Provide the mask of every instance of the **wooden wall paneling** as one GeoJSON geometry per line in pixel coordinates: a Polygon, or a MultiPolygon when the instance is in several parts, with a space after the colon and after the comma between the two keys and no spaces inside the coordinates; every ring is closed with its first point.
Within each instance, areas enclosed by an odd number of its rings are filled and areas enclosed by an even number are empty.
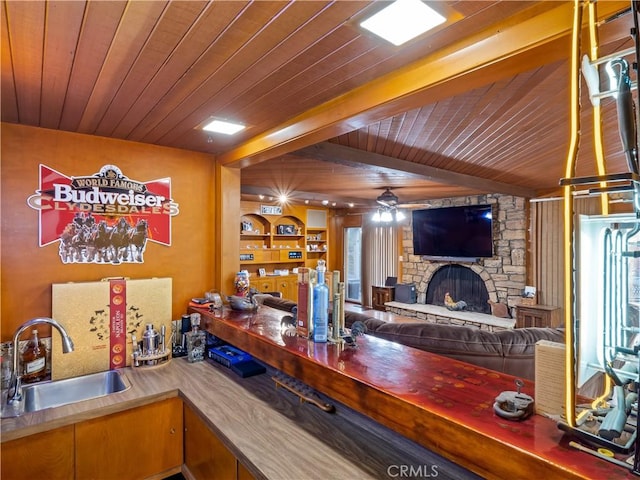
{"type": "Polygon", "coordinates": [[[43,54],[45,18],[45,2],[4,2],[7,17],[11,22],[12,28],[9,32],[9,39],[12,52],[13,72],[16,84],[17,101],[20,121],[25,123],[38,125],[40,118],[41,85],[42,77],[41,73],[43,54]]]}
{"type": "MultiPolygon", "coordinates": [[[[87,133],[95,133],[97,125],[104,116],[106,109],[110,107],[116,94],[122,89],[127,87],[126,80],[129,73],[134,74],[132,70],[137,59],[148,42],[150,34],[154,31],[158,21],[166,7],[166,2],[130,2],[124,12],[114,36],[107,55],[106,60],[85,107],[78,130],[87,133]]],[[[135,98],[135,90],[126,93],[130,98],[135,98]]],[[[138,85],[143,82],[140,77],[138,85]]],[[[102,134],[109,133],[103,130],[102,134]]],[[[105,129],[109,132],[113,129],[105,129]]]]}
{"type": "MultiPolygon", "coordinates": [[[[243,69],[257,61],[265,52],[256,40],[266,23],[267,25],[272,17],[277,17],[279,12],[285,5],[279,2],[258,2],[246,7],[252,15],[243,15],[235,18],[228,27],[220,31],[212,46],[200,60],[189,72],[179,89],[172,91],[171,102],[176,106],[170,115],[152,112],[156,125],[141,140],[147,142],[155,142],[162,138],[169,139],[178,137],[187,133],[215,112],[223,109],[229,100],[226,89],[220,87],[242,77],[243,69]],[[203,105],[201,94],[209,100],[203,105]],[[177,126],[175,118],[183,119],[177,126]],[[233,63],[231,59],[238,60],[239,64],[233,63]],[[200,95],[193,95],[194,91],[198,91],[200,95]],[[186,82],[192,83],[187,87],[186,82]]],[[[256,78],[252,76],[251,81],[255,82],[256,78]]]]}
{"type": "Polygon", "coordinates": [[[240,248],[239,239],[241,210],[240,203],[240,169],[225,167],[215,162],[216,178],[215,196],[211,205],[212,213],[211,219],[214,224],[221,227],[215,231],[215,242],[206,247],[211,253],[215,259],[214,266],[214,287],[223,292],[233,292],[235,275],[239,269],[240,248]]]}
{"type": "Polygon", "coordinates": [[[559,302],[556,306],[564,307],[563,294],[564,290],[563,271],[563,252],[562,247],[563,243],[562,202],[558,200],[532,202],[532,220],[533,226],[531,235],[533,247],[532,252],[534,259],[532,263],[533,269],[533,285],[537,290],[537,302],[541,304],[556,305],[551,302],[559,302]]]}
{"type": "Polygon", "coordinates": [[[110,54],[107,63],[109,67],[98,82],[96,92],[89,101],[83,121],[84,130],[94,132],[100,135],[110,135],[132,107],[132,99],[137,99],[144,91],[183,39],[192,24],[199,16],[206,3],[201,1],[158,3],[155,6],[132,4],[132,8],[128,8],[111,50],[115,55],[110,54]],[[92,115],[91,110],[97,112],[92,115]]]}
{"type": "MultiPolygon", "coordinates": [[[[215,181],[214,159],[211,155],[105,138],[3,123],[1,140],[2,158],[2,173],[0,180],[2,219],[0,234],[1,252],[1,323],[2,341],[9,340],[16,327],[30,318],[51,315],[51,283],[93,281],[108,277],[125,276],[131,278],[172,277],[172,318],[179,318],[191,298],[217,286],[214,279],[215,221],[213,212],[215,181]],[[171,219],[172,228],[171,247],[148,241],[143,264],[63,264],[59,256],[57,243],[42,247],[38,247],[38,212],[27,205],[27,200],[38,188],[40,162],[66,175],[92,175],[107,163],[117,165],[129,178],[141,181],[170,177],[172,182],[172,195],[179,208],[179,213],[171,219]]],[[[238,242],[234,219],[234,234],[238,242]]]]}
{"type": "Polygon", "coordinates": [[[47,3],[46,12],[45,46],[43,54],[42,75],[43,83],[46,87],[45,93],[42,97],[40,120],[40,126],[47,128],[58,128],[62,114],[64,102],[68,91],[68,87],[78,40],[82,26],[82,21],[86,2],[80,1],[58,1],[47,3]]]}
{"type": "MultiPolygon", "coordinates": [[[[538,295],[537,302],[541,304],[561,307],[564,313],[564,267],[563,234],[564,229],[563,218],[563,203],[561,199],[551,199],[553,200],[532,202],[531,211],[531,250],[532,260],[531,264],[533,284],[537,289],[538,295]]],[[[576,214],[600,214],[600,201],[598,197],[574,199],[574,207],[576,214]]]]}
{"type": "Polygon", "coordinates": [[[14,80],[14,75],[12,59],[12,52],[10,48],[9,31],[7,20],[6,1],[0,5],[1,33],[0,43],[5,47],[0,49],[1,57],[0,76],[1,74],[2,87],[0,91],[1,98],[0,105],[3,120],[11,122],[18,122],[19,118],[16,94],[16,86],[14,80]]]}

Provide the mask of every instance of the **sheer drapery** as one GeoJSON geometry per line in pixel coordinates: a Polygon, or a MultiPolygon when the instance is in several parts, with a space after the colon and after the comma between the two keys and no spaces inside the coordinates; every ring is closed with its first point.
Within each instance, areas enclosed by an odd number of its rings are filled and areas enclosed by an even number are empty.
{"type": "Polygon", "coordinates": [[[367,306],[371,306],[372,302],[371,293],[371,286],[376,285],[383,285],[388,276],[397,276],[397,267],[399,254],[399,250],[397,230],[398,227],[394,224],[382,224],[369,221],[364,223],[362,230],[363,239],[362,244],[362,268],[363,294],[362,305],[367,306]]]}

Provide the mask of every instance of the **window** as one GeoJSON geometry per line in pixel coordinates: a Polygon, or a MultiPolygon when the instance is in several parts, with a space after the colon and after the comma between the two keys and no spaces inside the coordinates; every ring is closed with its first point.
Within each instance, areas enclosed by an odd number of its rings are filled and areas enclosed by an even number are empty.
{"type": "Polygon", "coordinates": [[[362,263],[361,259],[362,251],[362,229],[359,227],[349,227],[344,229],[344,243],[345,247],[344,258],[344,269],[346,281],[346,300],[356,302],[362,302],[362,276],[361,267],[362,263]]]}

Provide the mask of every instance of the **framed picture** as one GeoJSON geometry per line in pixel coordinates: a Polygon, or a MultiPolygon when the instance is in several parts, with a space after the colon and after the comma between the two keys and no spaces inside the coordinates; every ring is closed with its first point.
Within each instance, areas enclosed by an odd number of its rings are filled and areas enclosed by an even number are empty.
{"type": "Polygon", "coordinates": [[[295,235],[296,231],[296,229],[295,225],[283,224],[277,226],[277,233],[280,235],[295,235]]]}
{"type": "Polygon", "coordinates": [[[266,270],[263,268],[259,268],[258,271],[259,276],[262,277],[266,276],[266,270]]]}
{"type": "Polygon", "coordinates": [[[262,215],[281,215],[282,213],[282,207],[278,205],[261,205],[261,210],[260,210],[262,215]]]}
{"type": "Polygon", "coordinates": [[[251,221],[247,220],[243,220],[241,224],[241,228],[242,232],[252,232],[253,230],[253,224],[251,221]]]}

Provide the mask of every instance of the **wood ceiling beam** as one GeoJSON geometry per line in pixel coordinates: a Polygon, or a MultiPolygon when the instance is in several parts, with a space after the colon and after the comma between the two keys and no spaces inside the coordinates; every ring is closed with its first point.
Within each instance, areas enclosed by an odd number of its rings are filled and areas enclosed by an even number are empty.
{"type": "Polygon", "coordinates": [[[328,142],[322,142],[297,151],[294,154],[350,166],[363,164],[376,167],[409,173],[439,183],[470,188],[476,190],[532,198],[536,196],[535,190],[482,178],[450,171],[434,167],[349,147],[328,142]]]}
{"type": "MultiPolygon", "coordinates": [[[[308,111],[275,128],[256,136],[233,149],[218,156],[217,160],[224,165],[243,168],[314,144],[354,130],[391,116],[495,81],[569,56],[568,40],[572,24],[573,2],[562,2],[555,8],[539,14],[527,13],[506,20],[481,33],[462,40],[419,61],[377,79],[308,111]]],[[[599,2],[598,17],[606,18],[629,7],[627,2],[599,2]]]]}

